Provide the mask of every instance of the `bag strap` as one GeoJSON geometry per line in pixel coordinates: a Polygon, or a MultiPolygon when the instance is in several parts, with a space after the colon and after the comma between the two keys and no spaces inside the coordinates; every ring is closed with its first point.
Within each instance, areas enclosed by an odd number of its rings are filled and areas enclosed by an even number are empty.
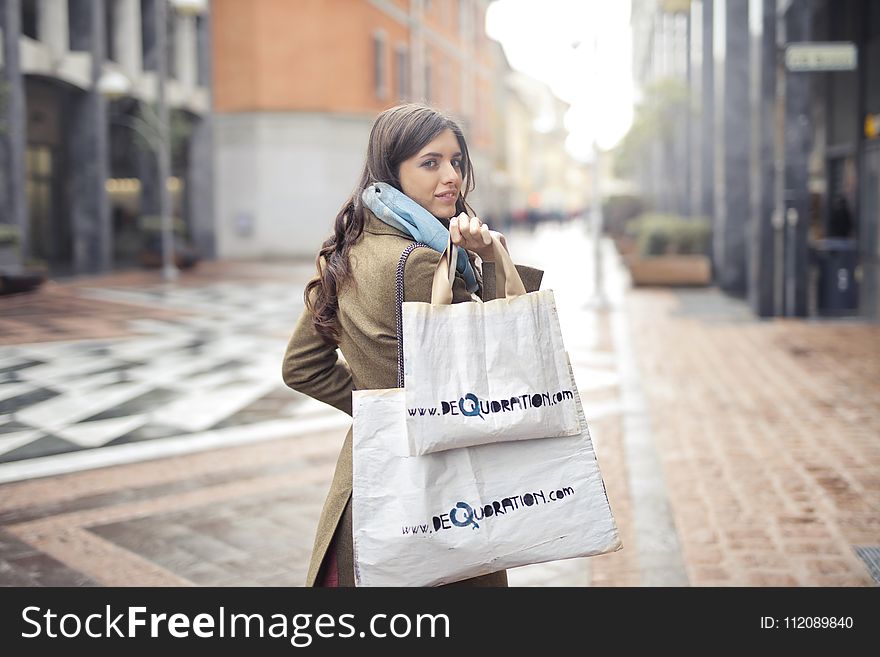
{"type": "MultiPolygon", "coordinates": [[[[507,250],[502,244],[497,236],[493,234],[492,240],[495,262],[496,295],[504,295],[497,298],[505,298],[509,300],[527,293],[520,276],[507,250]]],[[[452,243],[450,235],[445,249],[434,273],[432,285],[431,305],[452,305],[453,295],[452,290],[456,266],[457,247],[452,243]]]]}
{"type": "Polygon", "coordinates": [[[396,302],[397,336],[398,368],[397,387],[404,388],[404,361],[402,321],[402,305],[404,298],[404,270],[407,259],[414,249],[422,247],[431,248],[429,245],[420,242],[413,242],[402,252],[398,265],[396,279],[396,302]]]}

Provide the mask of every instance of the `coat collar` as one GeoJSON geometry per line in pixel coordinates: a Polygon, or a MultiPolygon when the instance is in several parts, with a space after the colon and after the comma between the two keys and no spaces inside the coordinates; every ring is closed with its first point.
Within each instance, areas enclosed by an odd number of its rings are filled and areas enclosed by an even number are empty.
{"type": "MultiPolygon", "coordinates": [[[[401,237],[411,240],[413,239],[409,234],[389,225],[377,217],[370,211],[365,208],[364,215],[365,213],[364,232],[379,235],[392,235],[401,237]]],[[[438,219],[448,230],[449,224],[449,219],[438,219]]]]}

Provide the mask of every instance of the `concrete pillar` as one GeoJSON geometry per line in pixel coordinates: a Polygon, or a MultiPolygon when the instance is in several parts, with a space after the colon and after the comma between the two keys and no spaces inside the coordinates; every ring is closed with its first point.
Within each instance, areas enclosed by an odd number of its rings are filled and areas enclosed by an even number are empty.
{"type": "Polygon", "coordinates": [[[701,203],[703,174],[701,168],[702,127],[703,119],[701,110],[703,62],[703,0],[695,0],[691,3],[689,21],[689,44],[688,48],[690,104],[691,108],[689,126],[689,143],[687,156],[689,160],[690,181],[688,187],[689,200],[688,201],[691,216],[703,216],[703,211],[701,203]]]}
{"type": "MultiPolygon", "coordinates": [[[[137,162],[138,176],[141,182],[140,203],[142,217],[150,216],[159,217],[160,213],[159,192],[159,178],[157,156],[154,146],[150,144],[149,148],[142,148],[138,150],[137,162]]],[[[158,57],[156,32],[157,30],[156,21],[155,0],[141,0],[142,8],[140,17],[142,52],[141,66],[144,71],[157,71],[158,57]]]]}
{"type": "Polygon", "coordinates": [[[714,172],[715,154],[714,56],[713,52],[714,32],[714,11],[713,0],[702,0],[702,40],[700,118],[700,187],[700,214],[710,220],[714,215],[715,176],[714,172]]]}
{"type": "Polygon", "coordinates": [[[176,31],[176,45],[175,49],[177,78],[186,93],[190,93],[196,87],[197,65],[196,20],[194,16],[177,16],[176,31]]]}
{"type": "MultiPolygon", "coordinates": [[[[190,142],[188,181],[188,215],[190,219],[193,245],[203,258],[216,258],[215,202],[214,204],[215,178],[213,132],[213,115],[209,110],[195,123],[190,142]]],[[[208,69],[204,71],[205,84],[210,93],[210,82],[212,78],[211,63],[211,14],[206,12],[198,25],[199,31],[198,38],[194,40],[198,45],[199,50],[192,58],[208,69]]]]}
{"type": "MultiPolygon", "coordinates": [[[[784,221],[785,258],[784,267],[784,315],[789,316],[807,316],[808,256],[807,234],[809,206],[808,175],[809,155],[811,150],[813,130],[810,81],[813,73],[792,73],[784,70],[784,171],[782,183],[783,187],[779,210],[784,221]]],[[[791,0],[782,17],[780,36],[783,43],[810,41],[813,4],[810,0],[791,0]]]]}
{"type": "Polygon", "coordinates": [[[27,200],[25,190],[26,117],[24,80],[21,71],[19,48],[21,29],[20,21],[21,9],[20,0],[0,0],[4,32],[3,77],[0,82],[5,85],[4,95],[6,104],[4,125],[0,133],[0,140],[2,144],[0,164],[4,165],[0,174],[0,182],[5,190],[0,221],[19,227],[20,247],[17,254],[18,262],[6,266],[22,266],[30,248],[27,200]]]}
{"type": "MultiPolygon", "coordinates": [[[[693,212],[690,192],[693,183],[691,154],[694,135],[692,103],[688,102],[684,113],[682,129],[683,135],[683,142],[680,147],[679,162],[684,173],[683,186],[679,191],[679,201],[680,213],[684,216],[691,216],[693,212]]],[[[690,54],[692,39],[692,25],[690,11],[683,17],[684,33],[683,67],[685,80],[689,89],[692,82],[692,63],[690,54]]]]}
{"type": "MultiPolygon", "coordinates": [[[[880,321],[880,261],[878,257],[880,250],[880,207],[877,190],[880,185],[880,156],[875,149],[866,149],[867,142],[862,121],[858,121],[857,132],[854,136],[857,144],[857,187],[856,212],[858,231],[859,265],[862,275],[859,284],[858,314],[869,320],[880,321]]],[[[858,34],[858,79],[857,104],[859,117],[864,117],[871,111],[877,112],[875,107],[868,108],[869,89],[875,90],[878,71],[876,66],[869,67],[869,54],[870,34],[876,30],[876,19],[871,20],[872,13],[877,17],[876,5],[869,6],[868,0],[860,2],[860,28],[858,34]]]]}
{"type": "Polygon", "coordinates": [[[117,46],[118,63],[129,79],[134,80],[140,76],[142,68],[142,48],[140,4],[138,0],[117,0],[118,31],[117,46]]]}
{"type": "Polygon", "coordinates": [[[195,122],[191,136],[187,191],[188,215],[190,219],[191,236],[193,244],[202,257],[213,258],[216,254],[214,219],[214,172],[213,149],[213,127],[210,113],[206,114],[195,122]]]}
{"type": "Polygon", "coordinates": [[[774,312],[774,240],[773,215],[775,204],[775,181],[776,165],[775,156],[777,48],[776,24],[777,0],[750,0],[750,23],[752,74],[750,82],[751,106],[751,227],[749,243],[748,301],[754,313],[762,317],[772,316],[774,312]]]}
{"type": "Polygon", "coordinates": [[[716,195],[713,237],[713,247],[716,281],[725,292],[739,296],[746,296],[747,268],[746,238],[750,215],[749,198],[749,48],[748,3],[736,0],[716,0],[714,10],[717,40],[714,44],[716,67],[715,91],[716,129],[716,195]]]}
{"type": "Polygon", "coordinates": [[[53,60],[57,61],[62,58],[69,48],[68,17],[68,3],[55,0],[40,0],[38,17],[39,23],[39,31],[42,43],[46,44],[52,54],[53,60]]]}
{"type": "Polygon", "coordinates": [[[70,142],[70,161],[76,164],[71,167],[71,221],[73,228],[73,258],[74,270],[77,274],[107,271],[112,265],[112,240],[110,216],[106,188],[108,168],[108,145],[107,102],[98,92],[96,86],[100,77],[104,55],[104,14],[102,4],[97,0],[93,0],[87,5],[90,48],[92,58],[91,67],[92,86],[89,90],[75,97],[72,104],[70,142]]]}

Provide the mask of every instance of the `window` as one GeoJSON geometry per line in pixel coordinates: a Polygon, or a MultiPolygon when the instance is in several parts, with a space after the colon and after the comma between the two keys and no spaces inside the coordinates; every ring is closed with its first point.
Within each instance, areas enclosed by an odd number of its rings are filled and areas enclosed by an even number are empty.
{"type": "Polygon", "coordinates": [[[116,61],[118,54],[116,46],[116,38],[117,0],[104,0],[105,59],[116,61]]]}
{"type": "Polygon", "coordinates": [[[205,87],[209,85],[209,69],[207,41],[208,37],[207,28],[207,23],[204,16],[200,15],[196,17],[196,33],[197,51],[196,55],[197,61],[197,85],[205,87]]]}
{"type": "Polygon", "coordinates": [[[69,46],[71,51],[90,51],[90,36],[91,32],[90,15],[90,5],[83,0],[68,0],[68,20],[69,46]]]}
{"type": "Polygon", "coordinates": [[[39,39],[38,28],[38,13],[37,0],[22,0],[21,5],[21,31],[22,35],[35,39],[39,39]]]}
{"type": "Polygon", "coordinates": [[[388,92],[388,87],[386,77],[386,46],[384,34],[378,33],[373,38],[373,62],[375,91],[376,97],[380,99],[386,99],[388,92]]]}
{"type": "Polygon", "coordinates": [[[156,43],[155,4],[155,0],[140,0],[141,20],[142,64],[144,70],[149,71],[153,71],[157,70],[157,59],[155,49],[156,43]]]}
{"type": "Polygon", "coordinates": [[[166,22],[167,26],[166,35],[167,74],[169,78],[176,78],[178,74],[177,61],[177,15],[172,6],[168,5],[166,12],[166,22]]]}
{"type": "Polygon", "coordinates": [[[409,96],[409,60],[406,47],[402,45],[398,45],[396,53],[396,90],[398,100],[406,100],[409,96]]]}

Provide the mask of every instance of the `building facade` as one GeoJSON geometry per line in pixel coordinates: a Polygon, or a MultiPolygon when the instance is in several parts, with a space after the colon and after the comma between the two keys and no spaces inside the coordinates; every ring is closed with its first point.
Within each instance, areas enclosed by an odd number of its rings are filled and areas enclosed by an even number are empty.
{"type": "Polygon", "coordinates": [[[499,47],[486,36],[484,26],[487,0],[253,0],[213,0],[214,38],[217,187],[217,226],[220,255],[231,257],[313,256],[332,229],[332,221],[358,181],[370,128],[378,112],[402,102],[424,102],[445,111],[459,121],[466,134],[478,185],[469,200],[480,216],[497,217],[508,215],[504,150],[498,125],[504,111],[499,105],[499,47]]]}
{"type": "Polygon", "coordinates": [[[880,3],[862,0],[636,0],[632,6],[637,84],[644,88],[661,80],[683,83],[689,91],[687,122],[675,140],[685,148],[674,155],[674,168],[661,158],[650,164],[648,178],[663,184],[670,182],[669,170],[675,171],[671,197],[646,184],[641,188],[654,206],[687,215],[711,217],[713,229],[712,259],[716,283],[728,293],[746,298],[758,316],[858,315],[878,319],[880,191],[880,3]]]}
{"type": "Polygon", "coordinates": [[[0,223],[17,233],[16,262],[1,262],[0,267],[12,268],[37,261],[56,276],[103,272],[136,264],[138,252],[158,229],[158,184],[156,111],[160,29],[167,44],[167,103],[171,113],[172,176],[165,182],[171,193],[173,215],[179,239],[187,241],[205,258],[214,255],[213,189],[210,96],[210,11],[207,5],[199,14],[175,12],[176,2],[169,2],[166,25],[157,25],[157,0],[0,0],[2,88],[2,126],[0,130],[0,223]]]}

